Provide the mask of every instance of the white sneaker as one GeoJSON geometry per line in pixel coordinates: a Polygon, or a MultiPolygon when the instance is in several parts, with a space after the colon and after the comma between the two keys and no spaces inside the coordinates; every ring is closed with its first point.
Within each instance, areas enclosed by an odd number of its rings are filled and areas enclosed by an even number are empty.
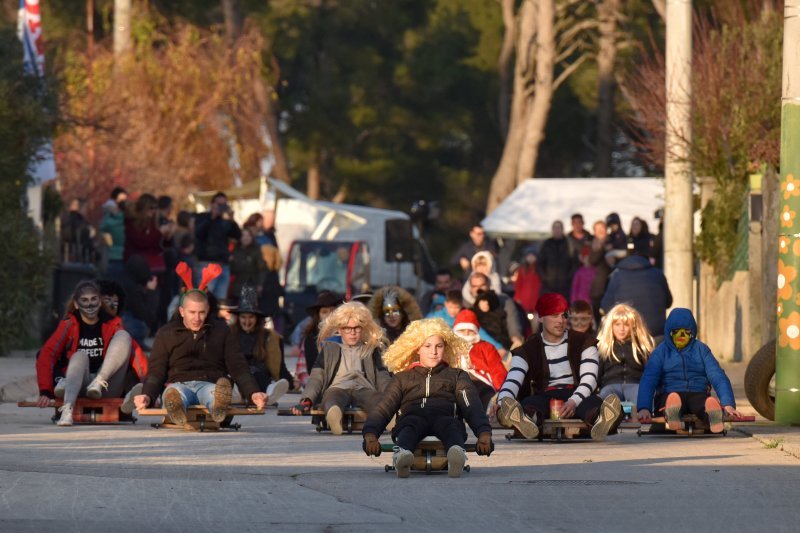
{"type": "Polygon", "coordinates": [[[398,478],[408,478],[410,475],[410,470],[414,460],[414,455],[411,451],[398,447],[393,456],[393,462],[398,478]]]}
{"type": "Polygon", "coordinates": [[[63,398],[65,393],[66,379],[62,377],[57,377],[54,389],[54,396],[57,398],[63,398]]]}
{"type": "Polygon", "coordinates": [[[104,380],[99,377],[95,377],[92,381],[87,387],[86,392],[87,397],[93,399],[99,399],[102,397],[103,391],[108,389],[108,382],[104,380]]]}
{"type": "Polygon", "coordinates": [[[459,446],[451,446],[447,452],[448,468],[448,476],[452,478],[457,478],[461,476],[467,459],[465,450],[459,446]]]}
{"type": "Polygon", "coordinates": [[[135,407],[134,401],[134,397],[142,394],[143,387],[143,383],[137,383],[126,395],[123,403],[120,407],[120,411],[125,414],[131,414],[135,407]]]}
{"type": "Polygon", "coordinates": [[[58,426],[73,426],[73,415],[72,417],[73,410],[73,406],[70,402],[62,405],[59,409],[61,415],[57,423],[58,426]]]}
{"type": "Polygon", "coordinates": [[[281,397],[288,392],[289,388],[289,382],[285,379],[281,379],[274,382],[269,385],[266,390],[266,393],[268,397],[267,401],[271,404],[276,404],[281,397]]]}

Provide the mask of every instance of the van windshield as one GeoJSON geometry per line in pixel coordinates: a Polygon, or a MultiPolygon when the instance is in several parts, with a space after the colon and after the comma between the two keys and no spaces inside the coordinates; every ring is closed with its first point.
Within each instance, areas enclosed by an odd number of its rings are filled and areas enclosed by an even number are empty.
{"type": "Polygon", "coordinates": [[[341,294],[345,294],[347,283],[347,273],[352,244],[348,243],[325,241],[304,243],[293,245],[288,260],[286,282],[286,289],[292,291],[302,291],[306,288],[313,286],[317,291],[328,290],[341,294]]]}

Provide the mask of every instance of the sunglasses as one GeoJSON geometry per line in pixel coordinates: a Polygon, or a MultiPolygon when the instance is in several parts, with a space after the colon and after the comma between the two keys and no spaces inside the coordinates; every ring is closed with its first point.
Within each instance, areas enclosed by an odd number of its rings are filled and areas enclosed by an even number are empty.
{"type": "Polygon", "coordinates": [[[691,330],[690,330],[686,328],[680,328],[672,330],[671,329],[670,336],[691,336],[691,330]]]}

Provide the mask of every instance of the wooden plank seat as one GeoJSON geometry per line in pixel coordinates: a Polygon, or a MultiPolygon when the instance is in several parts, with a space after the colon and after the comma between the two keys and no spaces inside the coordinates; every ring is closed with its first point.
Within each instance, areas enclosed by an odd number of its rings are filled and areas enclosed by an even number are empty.
{"type": "MultiPolygon", "coordinates": [[[[670,430],[666,425],[666,421],[664,417],[654,417],[647,423],[640,423],[637,432],[637,436],[648,435],[684,435],[688,436],[703,435],[716,435],[709,431],[707,424],[701,419],[694,415],[682,415],[681,420],[683,427],[678,430],[670,430]]],[[[723,415],[724,430],[717,435],[725,436],[733,423],[750,422],[755,421],[755,417],[751,416],[733,417],[728,415],[723,415]]]]}
{"type": "MultiPolygon", "coordinates": [[[[124,401],[124,398],[109,398],[93,399],[82,397],[77,399],[73,407],[73,423],[78,424],[117,424],[125,422],[135,423],[138,419],[131,414],[121,413],[119,409],[124,401]]],[[[54,415],[51,418],[51,422],[56,423],[60,417],[59,408],[64,404],[61,399],[52,400],[48,406],[55,409],[54,415]]],[[[18,407],[38,407],[36,402],[28,401],[21,401],[17,403],[18,407]]]]}
{"type": "Polygon", "coordinates": [[[181,426],[173,423],[168,419],[166,409],[162,408],[150,408],[137,410],[140,416],[162,416],[162,421],[150,424],[153,428],[183,429],[193,431],[217,431],[221,429],[231,429],[238,431],[242,426],[237,423],[231,423],[230,419],[235,416],[261,415],[265,413],[265,409],[259,409],[251,405],[237,404],[233,404],[226,410],[226,420],[222,422],[216,422],[212,419],[208,410],[204,405],[191,405],[187,410],[187,425],[181,426]]]}
{"type": "MultiPolygon", "coordinates": [[[[367,418],[367,412],[356,406],[349,406],[344,410],[342,423],[343,429],[346,433],[351,434],[355,431],[361,431],[367,418]]],[[[312,422],[317,432],[328,431],[330,430],[326,421],[324,409],[320,406],[316,406],[311,409],[310,414],[312,418],[312,422]]]]}
{"type": "MultiPolygon", "coordinates": [[[[448,466],[446,452],[442,443],[437,437],[429,436],[421,440],[414,452],[414,462],[411,467],[412,471],[423,471],[427,474],[434,472],[447,471],[448,466]]],[[[385,443],[381,445],[381,451],[393,453],[396,447],[395,443],[385,443]]],[[[463,447],[468,453],[475,452],[475,443],[468,443],[463,447]]],[[[389,472],[396,470],[392,464],[384,466],[385,472],[389,472]]],[[[465,465],[464,471],[470,472],[470,465],[465,465]]]]}
{"type": "MultiPolygon", "coordinates": [[[[542,441],[546,438],[554,439],[559,442],[566,440],[572,440],[576,438],[590,438],[590,426],[580,419],[545,419],[539,433],[538,441],[542,441]]],[[[527,440],[514,428],[513,432],[506,434],[505,436],[507,440],[527,440]]]]}

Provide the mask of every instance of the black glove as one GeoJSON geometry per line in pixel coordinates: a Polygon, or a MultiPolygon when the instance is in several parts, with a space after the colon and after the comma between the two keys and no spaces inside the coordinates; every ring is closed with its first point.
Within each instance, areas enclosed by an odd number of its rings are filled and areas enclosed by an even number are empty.
{"type": "Polygon", "coordinates": [[[483,432],[478,436],[478,440],[476,444],[476,454],[481,455],[490,456],[494,449],[494,444],[492,441],[492,434],[489,432],[483,432]]]}
{"type": "Polygon", "coordinates": [[[378,439],[375,435],[371,433],[364,434],[362,447],[364,451],[367,455],[380,456],[381,452],[381,447],[380,443],[378,439]]]}
{"type": "Polygon", "coordinates": [[[307,398],[302,398],[299,404],[295,405],[294,408],[299,411],[304,415],[310,413],[313,402],[307,398]]]}

